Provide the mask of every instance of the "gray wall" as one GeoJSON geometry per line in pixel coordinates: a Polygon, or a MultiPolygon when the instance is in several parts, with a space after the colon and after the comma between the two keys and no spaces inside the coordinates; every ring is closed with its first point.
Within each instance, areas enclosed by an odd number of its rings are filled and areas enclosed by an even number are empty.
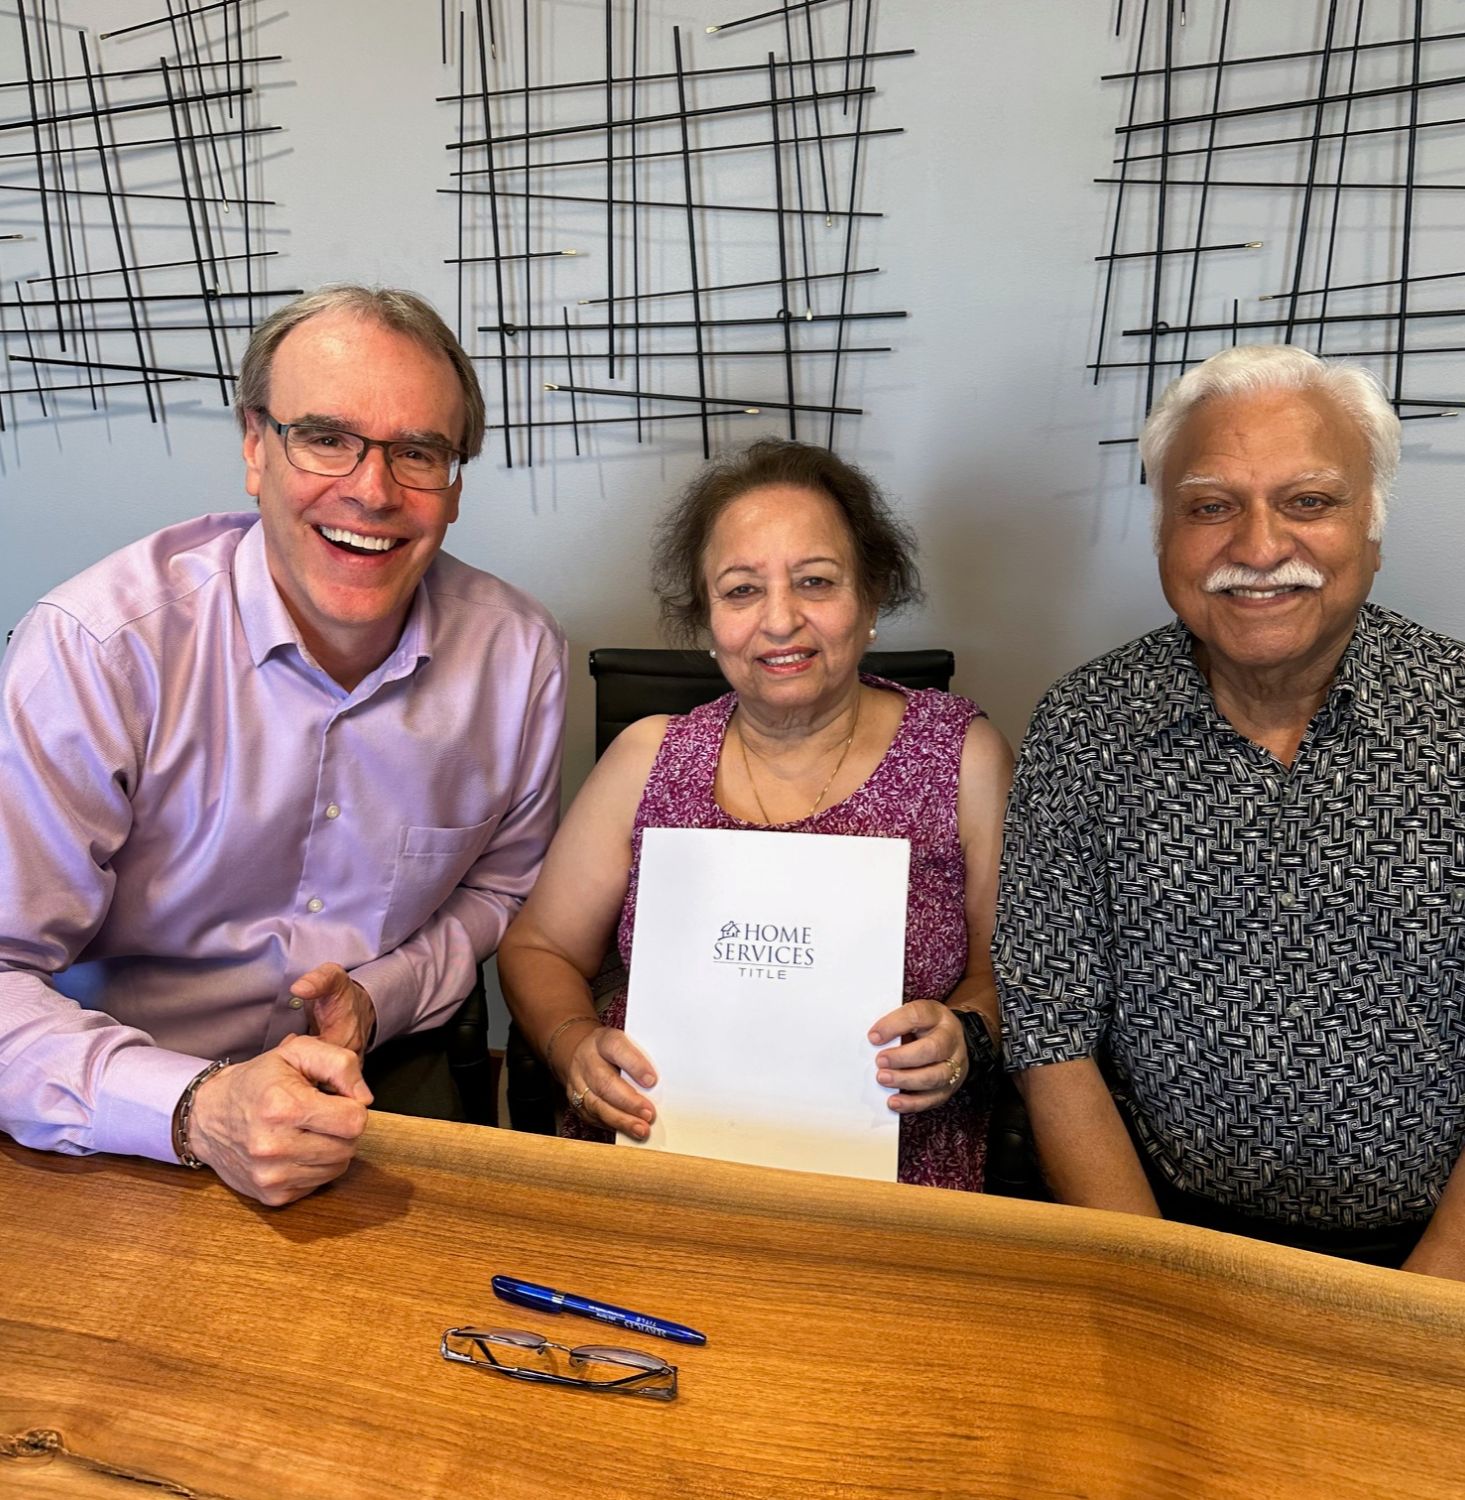
{"type": "MultiPolygon", "coordinates": [[[[912,317],[893,331],[897,352],[854,367],[843,392],[869,414],[840,428],[839,447],[880,477],[923,541],[929,604],[881,632],[884,646],[948,645],[957,653],[957,687],[980,700],[1015,741],[1041,689],[1063,670],[1165,619],[1148,540],[1149,499],[1137,485],[1133,449],[1098,447],[1099,438],[1134,434],[1142,401],[1141,381],[1089,382],[1101,282],[1094,258],[1109,238],[1112,191],[1090,181],[1106,170],[1126,95],[1098,75],[1130,67],[1138,0],[1127,6],[1123,40],[1104,0],[878,0],[876,46],[915,46],[916,58],[882,63],[870,124],[903,124],[908,133],[870,145],[864,203],[887,214],[860,233],[859,260],[887,268],[866,304],[908,308],[912,317]]],[[[363,0],[349,7],[319,3],[260,10],[261,46],[290,60],[266,93],[266,117],[287,127],[267,148],[274,285],[357,279],[412,285],[452,315],[454,213],[444,160],[454,112],[431,101],[455,85],[439,59],[438,7],[363,0]]],[[[644,583],[648,536],[659,507],[701,460],[692,422],[671,443],[640,451],[626,437],[597,439],[595,457],[575,461],[565,434],[555,462],[506,472],[495,449],[467,470],[462,518],[448,539],[455,553],[527,587],[553,607],[569,633],[576,670],[569,731],[570,785],[589,767],[591,702],[583,657],[594,645],[655,643],[655,610],[644,583]]],[[[235,431],[203,386],[169,388],[169,423],[154,428],[124,400],[100,419],[73,400],[62,417],[46,419],[26,400],[0,443],[0,625],[10,626],[39,592],[114,547],[176,517],[244,504],[235,431]]],[[[1399,501],[1375,598],[1445,630],[1465,635],[1465,602],[1454,584],[1465,524],[1457,506],[1461,423],[1408,423],[1399,501]]],[[[1276,197],[1214,194],[1207,241],[1266,236],[1264,251],[1207,258],[1200,311],[1215,318],[1231,297],[1290,282],[1294,244],[1276,197]]],[[[586,0],[537,0],[534,42],[586,77],[599,71],[601,7],[586,0]]],[[[1376,276],[1397,275],[1398,195],[1349,199],[1339,262],[1376,276]]],[[[1232,54],[1320,43],[1323,5],[1236,5],[1232,54]]],[[[1459,269],[1455,194],[1434,194],[1418,208],[1416,270],[1459,269]]],[[[0,245],[3,281],[44,271],[34,211],[6,194],[4,227],[27,231],[27,242],[0,245]]],[[[686,1],[648,7],[690,28],[696,64],[721,60],[702,33],[707,22],[760,6],[686,1]]],[[[1420,176],[1465,178],[1459,132],[1441,129],[1421,147],[1420,176]]],[[[1219,0],[1191,0],[1178,59],[1213,48],[1219,0]]],[[[1146,272],[1130,268],[1122,282],[1116,328],[1148,321],[1146,272]]],[[[1375,0],[1366,35],[1402,35],[1413,6],[1375,0]]],[[[1145,243],[1148,200],[1136,189],[1121,248],[1145,243]]],[[[1267,152],[1268,175],[1301,174],[1304,150],[1267,152]]],[[[153,13],[150,0],[105,6],[108,27],[153,13]]],[[[1444,360],[1420,377],[1438,395],[1460,394],[1444,360]]],[[[1465,72],[1465,56],[1439,47],[1429,54],[1433,73],[1465,72]]],[[[157,56],[153,43],[108,54],[112,66],[157,56]]],[[[1430,0],[1426,28],[1447,30],[1453,6],[1430,0]]],[[[1187,243],[1183,193],[1170,203],[1175,243],[1187,243]]],[[[1373,166],[1397,168],[1397,140],[1384,136],[1373,166]]],[[[74,2],[67,17],[102,24],[100,8],[74,2]]],[[[1204,108],[1210,85],[1196,74],[1187,96],[1204,108]]],[[[5,54],[0,74],[18,76],[20,58],[5,54]]],[[[1447,281],[1433,305],[1459,305],[1447,281]]],[[[1158,106],[1152,92],[1140,99],[1140,118],[1158,106]]],[[[567,279],[565,300],[589,294],[567,279]]]]}

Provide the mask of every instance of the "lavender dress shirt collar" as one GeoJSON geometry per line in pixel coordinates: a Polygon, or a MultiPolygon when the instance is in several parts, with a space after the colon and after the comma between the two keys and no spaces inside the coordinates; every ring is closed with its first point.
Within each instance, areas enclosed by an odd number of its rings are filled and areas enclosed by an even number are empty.
{"type": "Polygon", "coordinates": [[[407,676],[432,656],[432,605],[425,582],[418,582],[398,643],[390,655],[349,694],[324,672],[306,647],[270,572],[263,524],[255,524],[239,543],[234,559],[235,593],[240,621],[255,667],[261,666],[274,652],[293,646],[305,664],[326,679],[343,699],[366,700],[383,684],[407,676]]]}

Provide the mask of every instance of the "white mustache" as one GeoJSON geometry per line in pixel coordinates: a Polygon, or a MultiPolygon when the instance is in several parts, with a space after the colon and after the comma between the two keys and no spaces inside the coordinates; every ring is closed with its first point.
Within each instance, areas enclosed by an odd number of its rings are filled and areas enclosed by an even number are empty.
{"type": "Polygon", "coordinates": [[[1265,590],[1298,587],[1317,589],[1324,585],[1324,577],[1315,567],[1293,558],[1266,573],[1239,565],[1224,565],[1213,570],[1204,581],[1203,588],[1207,593],[1216,593],[1239,588],[1265,590]]]}

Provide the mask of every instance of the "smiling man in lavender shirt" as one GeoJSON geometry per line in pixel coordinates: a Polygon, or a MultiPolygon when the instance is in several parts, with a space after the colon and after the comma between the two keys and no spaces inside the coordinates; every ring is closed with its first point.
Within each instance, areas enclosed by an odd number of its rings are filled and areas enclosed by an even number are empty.
{"type": "Polygon", "coordinates": [[[361,1059],[369,1045],[441,1022],[466,993],[535,879],[557,815],[565,649],[555,621],[530,597],[440,551],[459,507],[461,462],[479,453],[486,419],[470,360],[429,305],[409,293],[338,286],[286,306],[257,329],[242,364],[236,399],[252,513],[204,516],[146,537],[50,592],[21,622],[0,669],[0,1128],[27,1145],[70,1153],[109,1151],[209,1166],[238,1191],[272,1205],[290,1202],[345,1171],[366,1121],[361,1059]]]}

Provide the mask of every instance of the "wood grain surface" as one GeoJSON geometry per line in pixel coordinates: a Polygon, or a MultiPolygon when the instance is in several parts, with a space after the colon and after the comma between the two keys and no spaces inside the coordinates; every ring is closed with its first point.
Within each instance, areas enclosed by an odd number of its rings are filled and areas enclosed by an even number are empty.
{"type": "Polygon", "coordinates": [[[0,1141],[0,1495],[90,1499],[151,1494],[278,1500],[300,1497],[790,1497],[1103,1496],[1124,1497],[1451,1497],[1465,1495],[1465,1288],[1168,1224],[928,1189],[763,1170],[374,1114],[358,1162],[338,1185],[281,1211],[241,1201],[207,1174],[117,1158],[60,1159],[0,1141]],[[607,1338],[585,1319],[544,1317],[496,1302],[487,1284],[502,1271],[686,1322],[709,1333],[705,1349],[621,1336],[680,1364],[681,1397],[667,1404],[518,1384],[443,1363],[436,1346],[446,1326],[474,1322],[534,1328],[566,1343],[607,1338]]]}

